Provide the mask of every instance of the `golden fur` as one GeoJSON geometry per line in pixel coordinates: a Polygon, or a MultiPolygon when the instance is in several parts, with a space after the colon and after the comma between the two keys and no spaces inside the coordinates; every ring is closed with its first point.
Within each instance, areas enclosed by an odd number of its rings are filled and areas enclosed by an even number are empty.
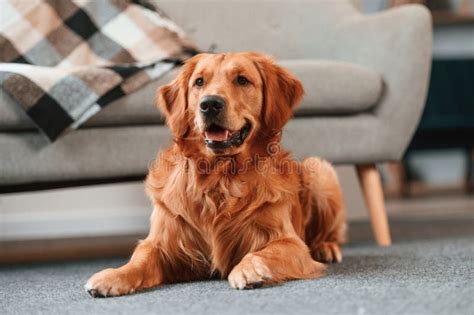
{"type": "Polygon", "coordinates": [[[267,57],[256,53],[231,53],[227,54],[200,54],[189,60],[175,80],[159,90],[158,103],[172,132],[174,143],[166,150],[160,153],[146,180],[146,189],[154,206],[149,236],[140,242],[129,262],[120,268],[103,270],[91,277],[85,287],[92,296],[117,296],[167,283],[205,279],[215,276],[227,277],[231,286],[240,289],[298,279],[314,278],[323,274],[325,266],[322,262],[339,262],[342,258],[340,245],[345,240],[345,220],[343,198],[335,171],[329,163],[315,157],[299,162],[291,159],[288,153],[280,149],[279,144],[282,128],[291,116],[293,109],[300,101],[304,93],[302,85],[294,76],[267,57]],[[230,130],[238,130],[248,121],[251,126],[250,133],[242,145],[218,151],[211,150],[204,145],[205,122],[199,112],[199,102],[203,95],[221,95],[226,101],[226,109],[221,122],[230,130]],[[249,83],[236,82],[236,76],[245,76],[249,83]],[[203,78],[204,86],[197,86],[197,78],[203,78]]]}

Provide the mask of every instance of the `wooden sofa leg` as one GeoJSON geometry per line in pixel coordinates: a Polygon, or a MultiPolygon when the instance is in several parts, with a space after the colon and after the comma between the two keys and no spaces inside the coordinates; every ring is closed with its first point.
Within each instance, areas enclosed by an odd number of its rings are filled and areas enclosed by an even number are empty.
{"type": "Polygon", "coordinates": [[[380,175],[374,164],[368,164],[366,165],[357,165],[356,167],[359,180],[365,199],[371,220],[373,232],[375,237],[375,239],[379,246],[391,246],[391,239],[387,216],[384,201],[384,197],[380,175]]]}

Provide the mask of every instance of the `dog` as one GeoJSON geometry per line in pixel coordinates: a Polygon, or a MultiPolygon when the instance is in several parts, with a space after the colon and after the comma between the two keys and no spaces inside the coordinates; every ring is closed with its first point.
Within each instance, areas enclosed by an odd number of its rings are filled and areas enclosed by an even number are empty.
{"type": "Polygon", "coordinates": [[[252,52],[241,53],[199,54],[187,61],[174,81],[160,88],[157,94],[157,102],[172,133],[173,143],[169,148],[160,153],[151,168],[145,182],[146,190],[154,207],[148,236],[138,244],[129,262],[120,268],[99,271],[89,279],[85,287],[87,292],[94,297],[120,296],[168,283],[208,279],[214,277],[227,278],[231,288],[249,289],[291,280],[321,277],[326,269],[325,263],[342,261],[341,245],[345,242],[346,226],[343,197],[336,173],[330,163],[318,158],[308,158],[302,161],[293,160],[279,145],[283,128],[305,93],[302,84],[295,76],[265,55],[252,52]]]}

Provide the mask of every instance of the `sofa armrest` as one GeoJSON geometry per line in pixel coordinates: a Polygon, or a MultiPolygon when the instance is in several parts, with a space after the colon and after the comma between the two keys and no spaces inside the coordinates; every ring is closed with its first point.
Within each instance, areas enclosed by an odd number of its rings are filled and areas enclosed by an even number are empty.
{"type": "Polygon", "coordinates": [[[409,143],[420,119],[425,103],[431,65],[432,39],[432,25],[430,12],[423,6],[419,5],[405,5],[372,15],[350,16],[335,27],[331,52],[334,59],[353,62],[370,67],[382,75],[384,82],[384,89],[383,94],[373,113],[380,120],[380,129],[373,131],[385,138],[387,156],[393,156],[395,160],[401,158],[409,143]]]}

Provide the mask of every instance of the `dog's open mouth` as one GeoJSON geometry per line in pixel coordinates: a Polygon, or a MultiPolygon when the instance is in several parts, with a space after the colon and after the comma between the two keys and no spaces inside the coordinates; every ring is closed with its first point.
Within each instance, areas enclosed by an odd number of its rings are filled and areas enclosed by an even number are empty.
{"type": "Polygon", "coordinates": [[[248,135],[251,128],[250,123],[246,123],[242,129],[235,131],[231,131],[220,126],[215,124],[210,125],[206,130],[204,134],[205,138],[205,143],[209,148],[214,149],[225,149],[234,146],[238,147],[243,143],[248,135]]]}

